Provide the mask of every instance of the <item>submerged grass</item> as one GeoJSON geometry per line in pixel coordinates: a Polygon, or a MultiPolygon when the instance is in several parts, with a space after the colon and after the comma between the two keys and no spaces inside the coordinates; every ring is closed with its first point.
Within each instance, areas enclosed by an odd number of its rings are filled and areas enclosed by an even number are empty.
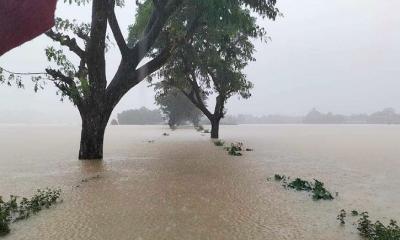
{"type": "Polygon", "coordinates": [[[275,174],[274,177],[275,181],[278,181],[282,183],[285,188],[288,188],[293,189],[299,191],[304,191],[311,192],[313,200],[333,200],[334,198],[330,192],[324,187],[324,183],[315,179],[314,178],[314,183],[298,178],[292,181],[289,181],[290,179],[291,178],[284,175],[275,174]]]}
{"type": "Polygon", "coordinates": [[[25,198],[25,197],[18,201],[19,197],[11,195],[9,201],[4,201],[0,195],[0,236],[7,235],[10,231],[9,224],[17,221],[29,218],[31,215],[35,214],[45,208],[48,208],[54,204],[58,201],[61,195],[61,189],[55,189],[55,190],[47,188],[48,189],[42,190],[39,189],[30,199],[25,198]]]}

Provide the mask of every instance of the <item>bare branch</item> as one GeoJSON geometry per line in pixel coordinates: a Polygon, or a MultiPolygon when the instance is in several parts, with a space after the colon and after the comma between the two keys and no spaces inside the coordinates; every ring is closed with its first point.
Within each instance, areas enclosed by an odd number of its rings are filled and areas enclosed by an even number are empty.
{"type": "Polygon", "coordinates": [[[117,19],[115,13],[115,0],[110,0],[109,3],[108,12],[107,10],[108,17],[108,21],[112,31],[115,39],[120,50],[121,54],[123,58],[127,56],[129,49],[123,36],[117,19]]]}

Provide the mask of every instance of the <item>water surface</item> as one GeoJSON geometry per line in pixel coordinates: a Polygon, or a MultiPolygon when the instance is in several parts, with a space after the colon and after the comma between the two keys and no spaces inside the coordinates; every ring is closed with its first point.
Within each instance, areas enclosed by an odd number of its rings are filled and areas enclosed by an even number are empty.
{"type": "Polygon", "coordinates": [[[214,146],[207,137],[191,129],[180,129],[171,133],[165,126],[109,126],[106,136],[104,161],[77,161],[80,131],[79,127],[59,126],[22,126],[0,125],[0,195],[14,194],[28,196],[38,188],[59,187],[63,189],[64,202],[29,219],[12,225],[12,233],[4,239],[150,239],[269,239],[278,240],[283,239],[359,239],[354,226],[341,227],[335,218],[341,208],[370,211],[370,215],[385,221],[391,218],[400,220],[400,159],[400,126],[366,125],[255,125],[223,126],[220,132],[226,142],[240,141],[256,151],[245,152],[243,157],[230,157],[222,148],[214,146]],[[339,192],[339,197],[333,201],[313,202],[307,194],[284,190],[279,184],[265,181],[275,173],[279,173],[309,179],[321,179],[332,192],[339,192]],[[170,136],[162,136],[162,132],[170,132],[170,136]]]}

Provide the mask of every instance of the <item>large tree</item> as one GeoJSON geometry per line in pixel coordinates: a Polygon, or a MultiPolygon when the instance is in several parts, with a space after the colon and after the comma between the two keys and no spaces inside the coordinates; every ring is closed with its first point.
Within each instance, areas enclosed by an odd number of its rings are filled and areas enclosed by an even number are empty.
{"type": "MultiPolygon", "coordinates": [[[[164,33],[163,29],[167,23],[170,16],[182,6],[184,0],[156,0],[150,1],[152,5],[148,20],[143,25],[143,29],[133,45],[128,46],[120,29],[114,9],[117,6],[123,6],[123,0],[65,0],[65,2],[81,4],[91,4],[92,18],[90,23],[79,23],[75,20],[56,18],[55,27],[45,33],[48,37],[59,44],[59,48],[51,46],[46,49],[46,54],[49,61],[54,63],[54,67],[45,69],[45,76],[40,75],[34,78],[35,89],[39,88],[44,80],[53,82],[58,89],[62,97],[67,97],[78,108],[82,121],[82,128],[79,155],[79,159],[101,159],[103,155],[103,139],[108,120],[114,108],[125,94],[144,79],[163,65],[175,47],[189,35],[189,30],[174,38],[174,42],[166,41],[159,52],[149,60],[145,59],[156,40],[164,33]],[[117,71],[111,79],[106,78],[106,60],[105,53],[108,47],[110,38],[106,33],[109,26],[121,54],[121,60],[117,71]],[[73,59],[67,57],[64,50],[68,50],[75,55],[73,59]]],[[[9,77],[1,77],[2,82],[11,83],[10,79],[16,78],[18,84],[22,83],[18,74],[10,73],[9,77]]],[[[143,5],[136,1],[139,8],[143,5]]],[[[186,29],[191,29],[192,25],[188,25],[186,29]]],[[[140,20],[141,16],[135,17],[140,20]]]]}
{"type": "MultiPolygon", "coordinates": [[[[251,82],[247,80],[243,71],[249,62],[253,61],[254,46],[251,39],[258,38],[266,38],[266,31],[258,25],[256,20],[245,6],[232,4],[227,6],[228,13],[223,15],[216,21],[213,19],[204,19],[204,23],[199,31],[196,32],[190,42],[185,43],[176,51],[172,55],[164,66],[160,70],[158,75],[162,80],[158,85],[159,96],[173,88],[177,88],[196,106],[200,109],[209,120],[212,126],[211,138],[219,138],[219,127],[220,121],[225,115],[225,105],[228,99],[234,95],[238,95],[245,99],[251,97],[250,90],[253,86],[251,82]],[[215,94],[215,106],[213,110],[207,109],[206,98],[215,94]]],[[[265,16],[274,20],[278,11],[272,6],[264,6],[272,11],[266,11],[265,16]]]]}
{"type": "MultiPolygon", "coordinates": [[[[231,10],[238,6],[254,10],[263,16],[271,16],[276,14],[275,0],[136,0],[138,8],[134,24],[130,32],[129,45],[125,40],[121,30],[114,10],[116,6],[123,6],[123,0],[64,0],[64,2],[82,4],[91,4],[91,13],[92,17],[90,23],[80,23],[75,20],[57,18],[55,28],[45,34],[60,46],[56,48],[51,46],[46,49],[48,60],[55,63],[53,67],[45,69],[45,74],[33,78],[36,90],[41,87],[42,81],[50,81],[58,88],[62,97],[67,97],[78,108],[82,121],[82,127],[79,159],[101,159],[103,155],[103,144],[105,129],[111,113],[122,97],[132,88],[163,66],[177,48],[190,42],[191,36],[201,27],[203,31],[207,24],[214,24],[229,15],[231,10]],[[105,53],[109,45],[108,26],[121,53],[121,59],[118,69],[110,80],[106,76],[106,60],[105,53]],[[63,51],[70,51],[75,56],[69,59],[63,51]]],[[[20,75],[7,72],[8,77],[3,77],[4,71],[0,75],[0,82],[11,83],[15,80],[20,87],[22,85],[20,75]]]]}

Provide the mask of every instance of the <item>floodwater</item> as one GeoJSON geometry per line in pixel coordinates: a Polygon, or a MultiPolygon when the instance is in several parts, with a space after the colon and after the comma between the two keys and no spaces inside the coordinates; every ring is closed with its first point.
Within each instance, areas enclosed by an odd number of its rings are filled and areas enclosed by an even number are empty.
{"type": "Polygon", "coordinates": [[[255,125],[223,126],[220,134],[226,142],[240,141],[254,150],[241,157],[231,157],[220,147],[214,146],[208,137],[187,128],[171,132],[165,126],[109,126],[106,136],[104,161],[80,161],[76,159],[80,131],[78,127],[66,126],[19,126],[1,125],[0,130],[0,195],[6,196],[11,194],[30,196],[37,188],[60,187],[63,191],[63,202],[28,219],[11,225],[12,233],[3,239],[53,239],[107,239],[139,239],[143,240],[168,239],[216,239],[220,240],[249,239],[293,240],[300,239],[360,239],[352,223],[357,219],[351,217],[344,228],[335,220],[340,209],[368,211],[374,220],[400,219],[400,126],[367,125],[255,125]],[[331,192],[339,192],[338,197],[332,201],[313,201],[308,194],[283,189],[279,183],[265,181],[275,173],[310,179],[316,178],[323,181],[331,192]],[[162,136],[162,132],[169,132],[171,136],[162,136]]]}

